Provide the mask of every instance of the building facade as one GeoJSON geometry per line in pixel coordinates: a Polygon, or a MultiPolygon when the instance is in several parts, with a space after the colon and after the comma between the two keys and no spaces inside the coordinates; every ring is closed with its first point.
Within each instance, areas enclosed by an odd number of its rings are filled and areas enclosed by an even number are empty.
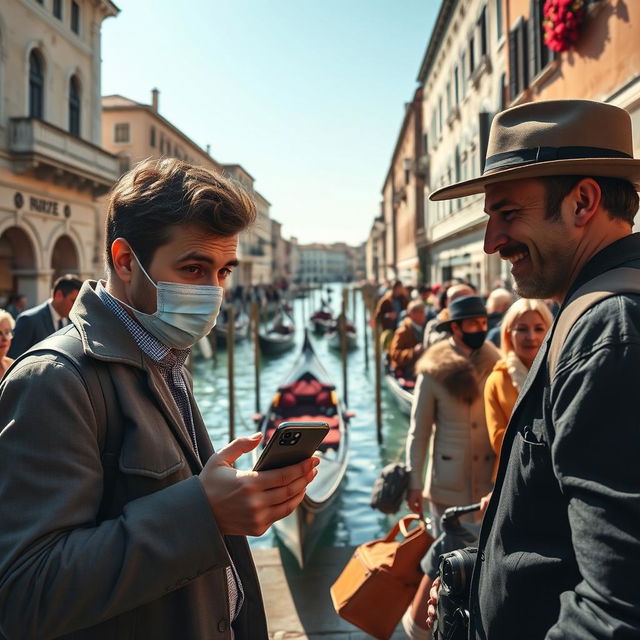
{"type": "MultiPolygon", "coordinates": [[[[484,163],[489,127],[493,116],[505,107],[506,61],[507,40],[504,27],[503,0],[443,0],[418,76],[423,92],[423,153],[422,167],[425,178],[425,197],[436,188],[481,174],[484,163]]],[[[428,281],[433,283],[458,278],[471,282],[481,291],[489,291],[497,279],[504,276],[499,257],[486,255],[483,250],[483,238],[486,219],[483,209],[483,196],[477,195],[443,202],[425,201],[425,241],[429,264],[428,281]]]]}
{"type": "MultiPolygon", "coordinates": [[[[597,0],[585,3],[586,9],[578,41],[574,47],[566,52],[554,54],[545,46],[542,27],[544,0],[505,0],[505,21],[509,43],[508,70],[509,104],[513,106],[532,100],[547,100],[576,98],[596,100],[613,104],[627,110],[631,116],[634,132],[634,157],[640,157],[640,24],[640,3],[597,0]]],[[[636,231],[640,229],[640,220],[636,219],[636,231]]]]}
{"type": "Polygon", "coordinates": [[[317,243],[302,245],[297,245],[299,263],[294,275],[294,282],[300,283],[351,282],[354,278],[354,260],[353,256],[354,248],[344,243],[325,244],[317,243]]]}
{"type": "Polygon", "coordinates": [[[271,284],[273,279],[272,268],[272,235],[270,213],[270,203],[259,192],[254,189],[254,179],[240,164],[225,164],[222,169],[226,174],[245,188],[255,202],[257,214],[256,223],[248,230],[241,234],[238,253],[241,263],[239,268],[235,270],[231,284],[245,286],[263,284],[271,284]]]}
{"type": "Polygon", "coordinates": [[[140,161],[148,158],[173,157],[217,171],[221,171],[221,165],[210,156],[208,150],[204,150],[159,113],[159,89],[152,89],[150,104],[140,103],[120,95],[102,96],[102,146],[118,157],[119,173],[124,173],[140,161]]]}
{"type": "Polygon", "coordinates": [[[52,281],[59,275],[69,272],[84,278],[97,276],[102,272],[101,209],[98,198],[110,188],[118,175],[118,160],[101,146],[101,105],[100,94],[101,28],[103,20],[118,15],[118,8],[108,0],[68,0],[57,2],[46,0],[5,0],[0,5],[0,302],[14,291],[26,296],[30,307],[49,297],[52,281]]]}
{"type": "Polygon", "coordinates": [[[413,96],[413,100],[405,105],[405,114],[382,191],[384,215],[387,227],[387,256],[392,257],[386,273],[387,279],[400,279],[407,284],[416,285],[425,279],[418,252],[424,245],[424,175],[422,161],[422,119],[423,101],[422,88],[418,87],[413,96]]]}
{"type": "Polygon", "coordinates": [[[382,283],[386,279],[385,238],[386,227],[382,215],[374,219],[366,242],[365,255],[365,259],[366,279],[371,282],[378,282],[382,283]]]}
{"type": "Polygon", "coordinates": [[[249,230],[241,234],[238,251],[241,264],[230,279],[230,286],[239,285],[245,286],[271,282],[271,222],[269,216],[270,204],[254,187],[254,178],[239,164],[221,164],[210,155],[209,148],[203,149],[159,113],[159,89],[152,89],[150,104],[140,103],[119,95],[103,96],[102,101],[102,145],[117,157],[119,175],[123,173],[145,158],[173,157],[225,174],[243,187],[255,201],[257,212],[256,224],[249,230]]]}

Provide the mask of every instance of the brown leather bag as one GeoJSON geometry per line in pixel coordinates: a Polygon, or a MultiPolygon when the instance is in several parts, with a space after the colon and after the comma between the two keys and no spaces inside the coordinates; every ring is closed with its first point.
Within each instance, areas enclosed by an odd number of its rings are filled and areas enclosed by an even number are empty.
{"type": "Polygon", "coordinates": [[[401,518],[386,537],[358,546],[349,562],[332,586],[330,592],[335,610],[341,617],[375,637],[384,640],[388,640],[411,601],[423,576],[420,566],[420,561],[434,540],[427,530],[425,522],[417,515],[411,514],[401,518]],[[399,533],[403,536],[400,541],[395,540],[399,533]]]}

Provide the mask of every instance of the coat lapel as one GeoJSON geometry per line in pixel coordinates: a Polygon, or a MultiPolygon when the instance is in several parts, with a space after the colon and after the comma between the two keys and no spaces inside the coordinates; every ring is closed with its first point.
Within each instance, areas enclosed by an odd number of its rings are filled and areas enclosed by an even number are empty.
{"type": "Polygon", "coordinates": [[[197,473],[202,469],[202,464],[195,453],[191,439],[177,406],[174,401],[168,388],[160,373],[153,367],[145,367],[148,385],[174,435],[178,441],[188,460],[191,468],[197,473]]]}

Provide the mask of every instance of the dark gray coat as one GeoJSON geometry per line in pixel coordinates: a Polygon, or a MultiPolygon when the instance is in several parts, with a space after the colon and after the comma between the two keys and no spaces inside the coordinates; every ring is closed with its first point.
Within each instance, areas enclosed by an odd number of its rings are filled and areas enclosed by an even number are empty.
{"type": "MultiPolygon", "coordinates": [[[[194,453],[184,424],[159,372],[138,348],[127,330],[85,282],[70,317],[89,357],[108,362],[119,407],[115,418],[124,425],[124,437],[120,453],[116,495],[122,500],[116,517],[97,522],[103,489],[101,450],[105,428],[97,418],[83,380],[63,355],[29,355],[13,367],[0,384],[0,635],[13,639],[129,640],[135,638],[161,640],[227,640],[231,637],[225,569],[230,563],[230,551],[245,591],[245,603],[234,626],[237,640],[265,639],[267,632],[258,580],[245,538],[221,536],[197,475],[203,467],[194,453]]],[[[214,451],[192,395],[191,404],[201,457],[206,460],[214,451]]]]}
{"type": "MultiPolygon", "coordinates": [[[[640,295],[622,294],[601,301],[577,321],[562,350],[553,383],[549,382],[546,363],[547,342],[540,350],[513,414],[504,439],[495,490],[483,523],[471,593],[472,627],[470,637],[485,640],[580,640],[640,638],[640,352],[640,295]]],[[[611,244],[591,259],[574,283],[567,299],[578,287],[603,272],[622,266],[640,268],[640,236],[635,234],[611,244]]]]}

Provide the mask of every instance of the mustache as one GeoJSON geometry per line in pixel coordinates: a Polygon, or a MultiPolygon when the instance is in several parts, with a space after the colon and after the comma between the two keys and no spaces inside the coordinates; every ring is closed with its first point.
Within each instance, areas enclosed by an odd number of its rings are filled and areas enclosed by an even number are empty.
{"type": "Polygon", "coordinates": [[[504,247],[499,250],[499,254],[502,259],[508,259],[511,257],[520,253],[528,252],[526,245],[521,244],[519,245],[511,245],[504,247]]]}

